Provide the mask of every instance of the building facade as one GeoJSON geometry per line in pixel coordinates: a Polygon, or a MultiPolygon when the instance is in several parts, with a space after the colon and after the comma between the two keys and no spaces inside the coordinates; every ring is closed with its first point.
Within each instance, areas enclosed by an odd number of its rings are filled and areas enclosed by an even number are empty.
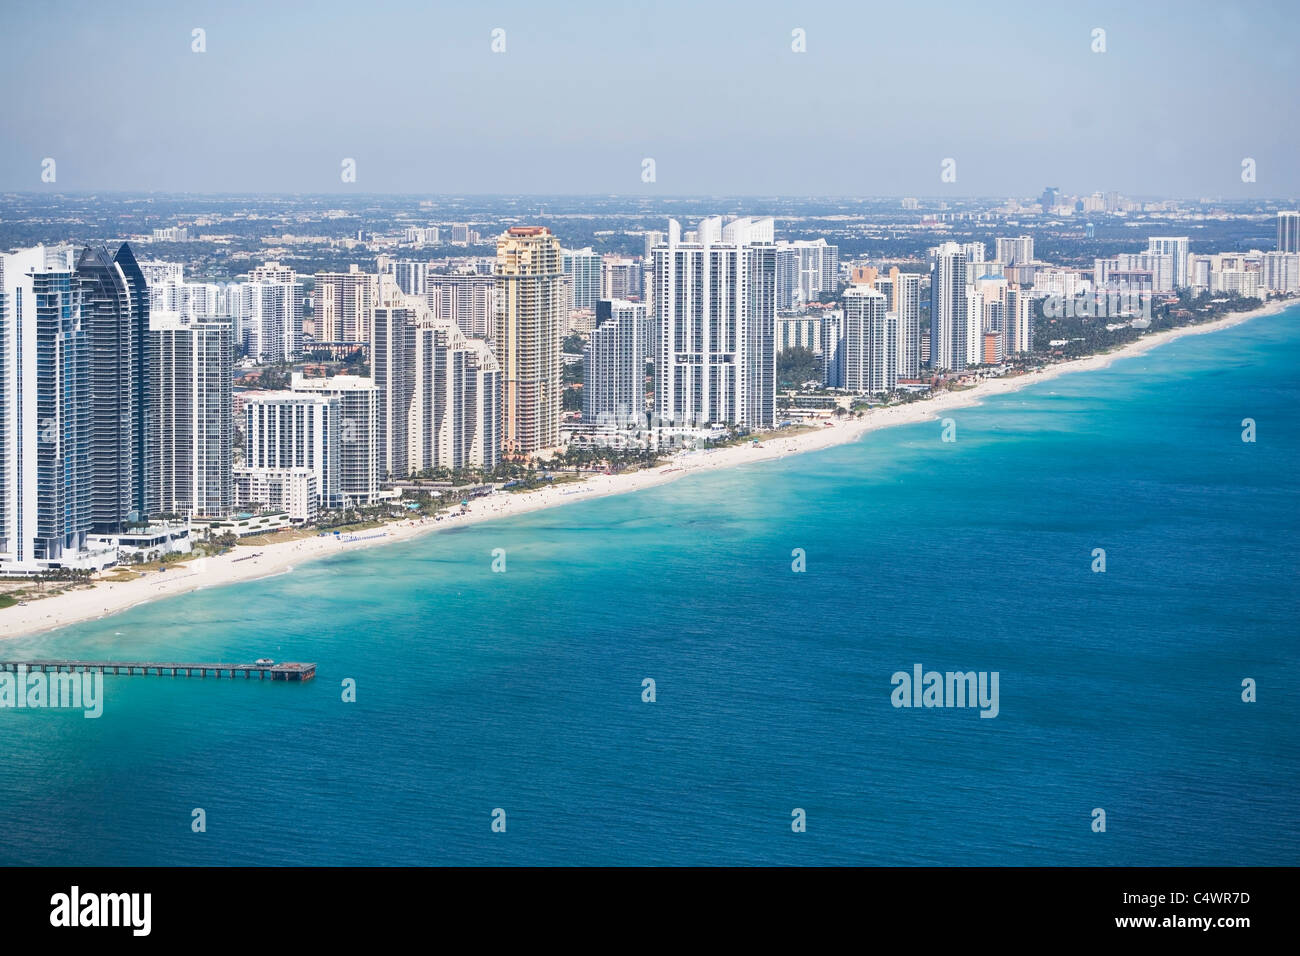
{"type": "Polygon", "coordinates": [[[655,360],[657,414],[677,426],[704,426],[716,423],[763,428],[775,424],[776,245],[770,241],[771,220],[738,219],[724,225],[719,216],[701,221],[692,242],[683,241],[679,222],[670,219],[666,242],[653,250],[654,320],[659,332],[655,360]]]}
{"type": "MultiPolygon", "coordinates": [[[[559,240],[545,227],[511,227],[497,241],[495,316],[492,346],[500,368],[502,383],[502,440],[506,451],[527,455],[558,445],[562,403],[561,346],[567,323],[563,265],[559,240]]],[[[597,259],[595,289],[599,288],[599,264],[597,259]]]]}

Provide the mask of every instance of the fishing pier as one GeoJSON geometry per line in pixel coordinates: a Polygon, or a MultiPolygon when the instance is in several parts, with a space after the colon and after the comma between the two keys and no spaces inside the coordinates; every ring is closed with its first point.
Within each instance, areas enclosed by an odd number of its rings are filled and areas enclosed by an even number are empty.
{"type": "Polygon", "coordinates": [[[32,660],[28,661],[0,661],[0,672],[18,673],[20,669],[28,673],[79,673],[83,672],[131,676],[149,676],[237,678],[251,679],[255,676],[262,680],[306,682],[315,676],[317,663],[279,662],[245,664],[124,661],[56,660],[32,660]]]}

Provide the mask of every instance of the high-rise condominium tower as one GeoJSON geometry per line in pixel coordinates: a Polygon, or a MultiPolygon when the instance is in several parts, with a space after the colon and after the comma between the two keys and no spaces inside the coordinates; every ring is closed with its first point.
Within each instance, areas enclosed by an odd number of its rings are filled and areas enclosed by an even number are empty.
{"type": "Polygon", "coordinates": [[[91,499],[92,533],[113,534],[125,531],[130,523],[145,520],[150,509],[149,483],[151,474],[147,349],[149,293],[143,276],[128,246],[124,244],[113,257],[106,248],[85,248],[77,260],[76,275],[81,293],[82,326],[86,336],[90,393],[91,449],[91,499]]]}
{"type": "Polygon", "coordinates": [[[1278,215],[1277,228],[1277,244],[1276,251],[1290,253],[1300,252],[1300,211],[1280,211],[1278,215]]]}
{"type": "Polygon", "coordinates": [[[568,308],[576,310],[594,310],[597,301],[601,296],[602,274],[602,256],[589,247],[579,250],[564,250],[562,255],[564,275],[569,279],[569,299],[568,308]]]}
{"type": "Polygon", "coordinates": [[[1032,236],[1024,235],[1018,237],[996,238],[996,261],[1006,266],[1023,264],[1034,261],[1034,240],[1032,236]]]}
{"type": "Polygon", "coordinates": [[[291,388],[296,393],[313,394],[337,400],[339,405],[339,499],[345,508],[374,503],[379,493],[379,389],[371,378],[349,375],[308,378],[299,373],[293,373],[291,388]]]}
{"type": "Polygon", "coordinates": [[[404,297],[377,309],[372,359],[378,394],[378,455],[381,475],[402,478],[431,469],[496,468],[501,448],[501,370],[486,342],[468,338],[457,324],[447,319],[435,317],[424,298],[404,297]]]}
{"type": "Polygon", "coordinates": [[[921,276],[916,273],[903,273],[895,267],[890,270],[890,282],[892,298],[890,310],[898,316],[898,344],[899,350],[897,372],[898,378],[913,379],[919,376],[921,364],[920,325],[920,290],[921,276]]]}
{"type": "Polygon", "coordinates": [[[1032,301],[1028,290],[1011,283],[1006,290],[1006,299],[1003,315],[1003,343],[1004,351],[1007,355],[1027,352],[1032,349],[1032,301]]]}
{"type": "Polygon", "coordinates": [[[596,423],[604,419],[626,419],[630,416],[641,416],[645,407],[645,342],[646,307],[643,303],[605,299],[597,302],[596,321],[584,356],[583,420],[596,423]]]}
{"type": "MultiPolygon", "coordinates": [[[[567,320],[560,241],[544,226],[512,227],[497,239],[495,315],[493,346],[500,368],[503,389],[502,410],[502,437],[505,450],[527,455],[558,445],[561,414],[561,344],[567,320]]],[[[599,289],[599,261],[595,288],[599,289]]]]}
{"type": "Polygon", "coordinates": [[[86,546],[91,527],[92,431],[89,349],[81,308],[82,286],[70,263],[41,246],[0,256],[0,571],[17,574],[94,566],[86,546]]]}
{"type": "Polygon", "coordinates": [[[495,281],[494,276],[474,273],[430,274],[427,281],[427,300],[435,318],[453,322],[470,338],[488,339],[493,334],[495,281]]]}
{"type": "Polygon", "coordinates": [[[676,425],[735,424],[766,428],[775,424],[775,363],[776,247],[772,241],[772,219],[736,219],[724,225],[719,216],[701,221],[692,242],[682,242],[680,223],[670,219],[666,242],[653,251],[653,309],[658,331],[655,361],[657,414],[676,425]]]}
{"type": "Polygon", "coordinates": [[[1158,255],[1169,255],[1173,257],[1173,263],[1172,284],[1174,289],[1182,289],[1188,285],[1187,274],[1188,255],[1190,250],[1190,242],[1189,237],[1149,237],[1148,253],[1158,255]]]}
{"type": "Polygon", "coordinates": [[[373,309],[377,303],[379,275],[361,272],[356,265],[352,265],[349,272],[316,273],[313,297],[315,316],[315,333],[317,342],[369,342],[373,309]]]}
{"type": "Polygon", "coordinates": [[[897,386],[899,316],[889,311],[886,296],[872,287],[854,284],[844,292],[843,346],[844,388],[869,395],[892,390],[897,386]]]}
{"type": "Polygon", "coordinates": [[[232,461],[234,430],[232,415],[232,373],[235,345],[232,323],[220,318],[190,320],[178,313],[154,312],[149,319],[151,395],[155,398],[154,435],[158,512],[165,514],[217,517],[229,514],[233,508],[232,461]]]}
{"type": "Polygon", "coordinates": [[[302,330],[302,283],[293,270],[276,263],[269,263],[249,271],[248,280],[241,284],[233,298],[232,309],[248,355],[257,362],[276,363],[292,361],[301,354],[302,330]]]}
{"type": "Polygon", "coordinates": [[[953,371],[965,368],[967,363],[968,337],[967,260],[960,246],[952,242],[945,242],[937,248],[931,274],[931,367],[938,369],[953,371]]]}
{"type": "Polygon", "coordinates": [[[778,311],[791,311],[823,298],[833,297],[837,289],[839,276],[839,252],[837,246],[828,244],[824,239],[777,242],[776,247],[776,282],[778,311]]]}

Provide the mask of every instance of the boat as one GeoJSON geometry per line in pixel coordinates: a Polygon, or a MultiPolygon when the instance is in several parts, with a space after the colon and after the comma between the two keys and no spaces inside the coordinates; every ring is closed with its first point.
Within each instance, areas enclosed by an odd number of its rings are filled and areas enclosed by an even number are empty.
{"type": "Polygon", "coordinates": [[[274,665],[275,661],[269,658],[260,658],[255,661],[255,665],[264,666],[269,666],[274,665]]]}

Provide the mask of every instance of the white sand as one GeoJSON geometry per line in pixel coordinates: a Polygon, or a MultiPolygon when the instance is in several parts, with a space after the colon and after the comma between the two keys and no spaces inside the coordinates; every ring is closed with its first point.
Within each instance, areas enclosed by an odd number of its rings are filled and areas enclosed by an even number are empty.
{"type": "Polygon", "coordinates": [[[331,554],[411,539],[428,533],[608,495],[626,493],[674,481],[685,476],[848,443],[873,430],[937,418],[946,411],[978,404],[984,397],[1010,392],[1069,373],[1104,368],[1117,358],[1139,354],[1176,339],[1235,326],[1258,316],[1274,314],[1296,303],[1292,300],[1279,300],[1249,312],[1236,313],[1213,322],[1148,335],[1110,353],[1059,363],[1036,373],[986,381],[965,391],[942,393],[932,399],[870,411],[861,419],[847,419],[814,431],[766,441],[760,447],[749,444],[713,450],[682,453],[653,470],[590,478],[580,484],[570,483],[526,493],[499,493],[471,501],[468,512],[444,518],[440,523],[430,519],[395,522],[359,535],[385,534],[349,543],[336,540],[332,535],[257,547],[239,547],[221,556],[195,560],[163,572],[151,572],[129,582],[100,583],[92,589],[75,590],[0,611],[0,639],[58,628],[76,622],[101,618],[139,604],[192,591],[284,573],[305,562],[331,554]]]}

